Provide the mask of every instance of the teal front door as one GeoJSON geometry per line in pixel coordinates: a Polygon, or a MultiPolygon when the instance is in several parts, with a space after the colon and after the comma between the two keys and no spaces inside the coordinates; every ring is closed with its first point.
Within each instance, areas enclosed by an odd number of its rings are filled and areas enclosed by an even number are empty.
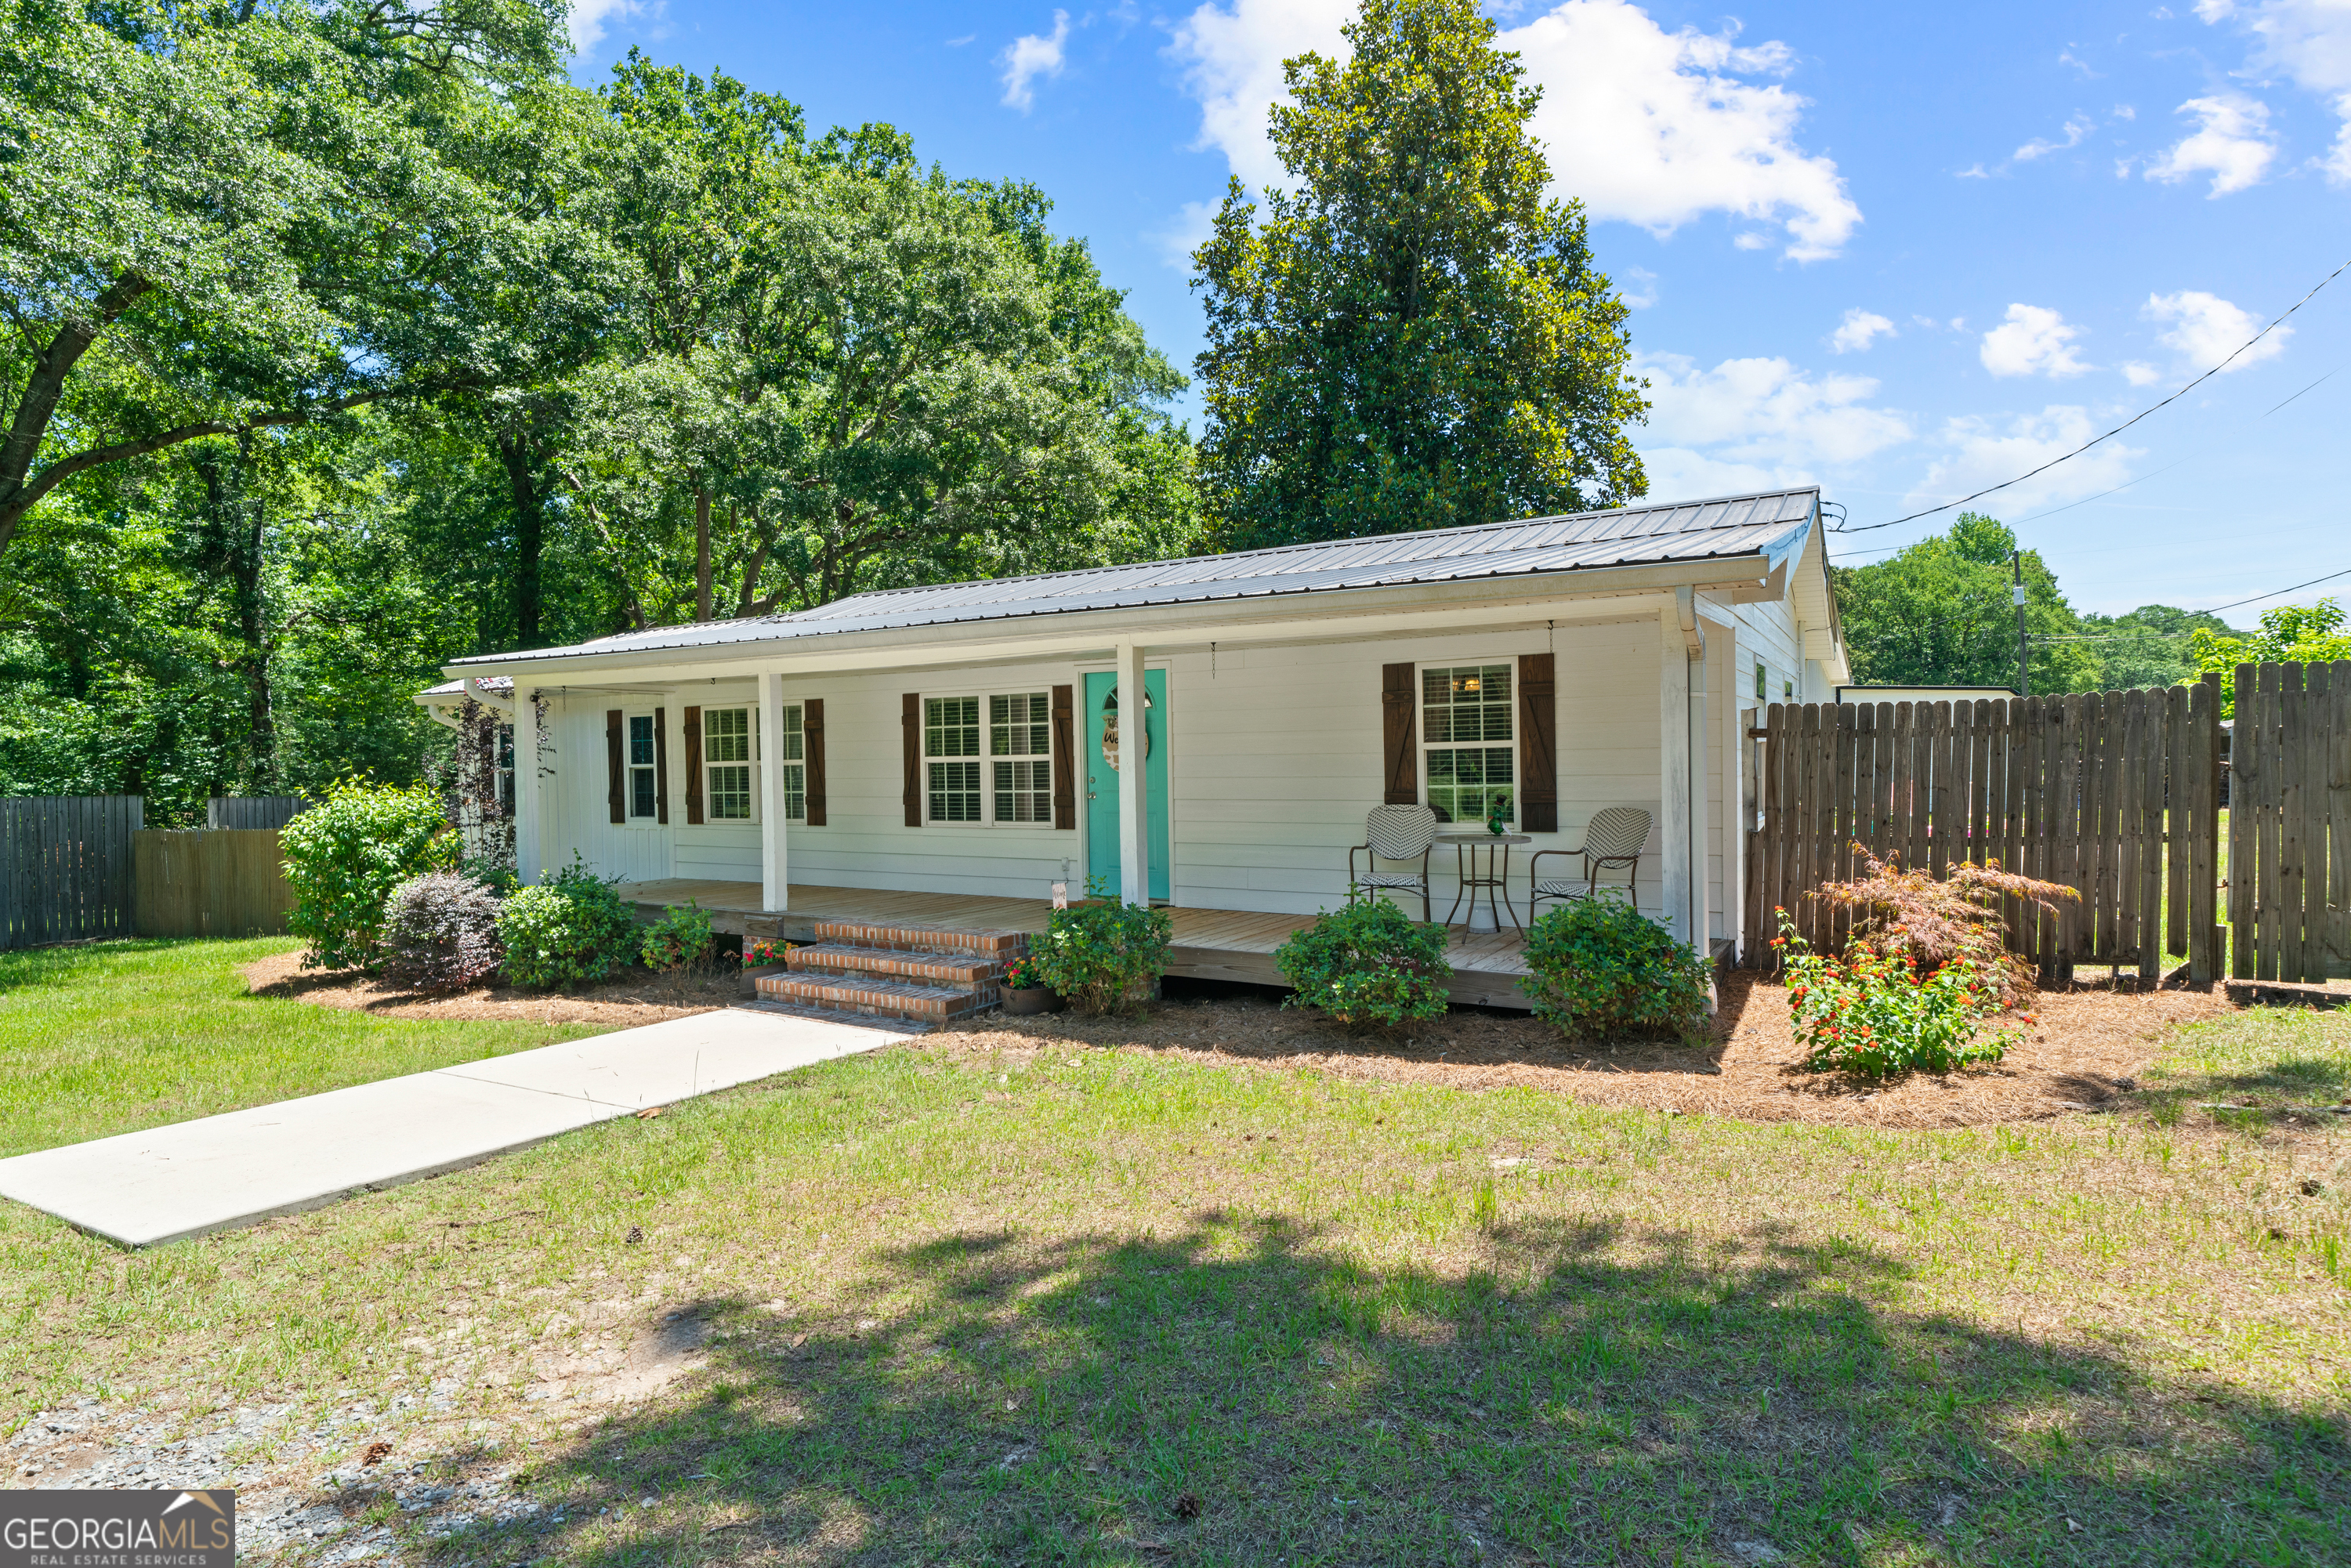
{"type": "MultiPolygon", "coordinates": [[[[1082,772],[1085,778],[1089,886],[1117,898],[1123,886],[1119,768],[1134,763],[1134,724],[1123,721],[1125,706],[1117,692],[1114,674],[1092,672],[1085,676],[1082,772]]],[[[1149,897],[1158,902],[1170,898],[1165,671],[1155,669],[1145,672],[1146,703],[1143,727],[1148,737],[1144,763],[1149,803],[1149,897]]]]}

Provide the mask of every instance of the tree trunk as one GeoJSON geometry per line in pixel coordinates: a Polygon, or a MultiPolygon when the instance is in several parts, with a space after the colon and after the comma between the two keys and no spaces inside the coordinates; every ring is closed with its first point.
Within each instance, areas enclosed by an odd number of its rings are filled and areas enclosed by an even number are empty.
{"type": "Polygon", "coordinates": [[[270,651],[264,584],[265,507],[247,495],[251,466],[252,436],[248,433],[238,441],[234,458],[225,464],[216,448],[197,461],[207,493],[203,560],[226,581],[240,650],[230,664],[246,688],[247,716],[240,783],[251,793],[269,793],[276,779],[274,705],[269,666],[270,651]]]}
{"type": "Polygon", "coordinates": [[[93,319],[70,322],[62,327],[33,362],[5,439],[0,439],[0,553],[4,551],[18,523],[41,493],[27,479],[70,372],[101,331],[152,286],[135,271],[126,271],[99,297],[93,319]]]}
{"type": "Polygon", "coordinates": [[[528,434],[495,431],[494,439],[507,475],[515,515],[517,556],[515,576],[516,648],[529,649],[543,645],[541,569],[544,536],[544,502],[536,480],[531,446],[528,434]]]}
{"type": "Polygon", "coordinates": [[[695,515],[696,535],[696,621],[707,622],[712,619],[713,602],[713,577],[710,517],[711,501],[708,490],[697,487],[695,515]]]}

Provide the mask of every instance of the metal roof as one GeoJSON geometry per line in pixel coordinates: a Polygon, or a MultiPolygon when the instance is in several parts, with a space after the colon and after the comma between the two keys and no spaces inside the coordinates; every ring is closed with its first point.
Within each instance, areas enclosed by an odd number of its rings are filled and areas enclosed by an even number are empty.
{"type": "Polygon", "coordinates": [[[590,653],[601,655],[795,639],[859,632],[1296,593],[1311,593],[1760,555],[1770,570],[1802,543],[1818,507],[1816,486],[1397,534],[1105,568],[868,592],[790,614],[653,628],[561,648],[529,650],[451,661],[451,668],[479,663],[502,664],[590,653]]]}

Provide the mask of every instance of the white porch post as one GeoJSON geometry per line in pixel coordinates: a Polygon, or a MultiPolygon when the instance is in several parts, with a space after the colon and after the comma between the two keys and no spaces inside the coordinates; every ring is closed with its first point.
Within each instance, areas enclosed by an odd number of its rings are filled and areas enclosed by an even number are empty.
{"type": "Polygon", "coordinates": [[[1690,669],[1678,615],[1674,608],[1660,611],[1660,754],[1662,866],[1662,917],[1674,935],[1688,940],[1692,887],[1690,761],[1690,669]]]}
{"type": "Polygon", "coordinates": [[[1696,653],[1687,657],[1690,690],[1685,722],[1687,727],[1690,803],[1688,817],[1690,882],[1687,932],[1701,958],[1709,956],[1710,914],[1709,837],[1710,821],[1708,661],[1703,631],[1696,631],[1700,644],[1696,653]]]}
{"type": "Polygon", "coordinates": [[[540,761],[539,705],[538,690],[517,685],[514,694],[515,846],[517,879],[526,885],[539,882],[547,866],[544,841],[547,809],[540,761]]]}
{"type": "Polygon", "coordinates": [[[779,737],[783,732],[781,675],[774,671],[761,671],[758,678],[758,689],[760,761],[756,772],[760,794],[760,810],[762,911],[773,913],[788,908],[787,809],[779,737]],[[776,758],[766,756],[769,749],[778,750],[776,758]]]}
{"type": "Polygon", "coordinates": [[[1148,745],[1147,741],[1145,648],[1138,643],[1120,643],[1116,649],[1116,687],[1119,707],[1120,742],[1119,791],[1122,875],[1120,895],[1123,903],[1146,907],[1150,904],[1148,850],[1151,841],[1147,781],[1148,745]]]}

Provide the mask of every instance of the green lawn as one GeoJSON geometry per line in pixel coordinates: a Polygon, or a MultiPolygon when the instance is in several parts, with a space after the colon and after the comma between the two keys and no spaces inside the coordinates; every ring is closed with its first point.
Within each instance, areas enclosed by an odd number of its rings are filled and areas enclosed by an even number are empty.
{"type": "Polygon", "coordinates": [[[0,1157],[528,1048],[595,1031],[582,1027],[384,1019],[290,999],[247,997],[237,966],[300,946],[287,937],[239,941],[134,941],[0,954],[0,1157]]]}
{"type": "Polygon", "coordinates": [[[2277,1103],[2351,1078],[2351,1017],[2256,1013],[2184,1029],[2143,1107],[2118,1114],[1968,1132],[1898,1133],[1600,1110],[1528,1091],[1468,1092],[1071,1045],[1044,1025],[1017,1047],[951,1033],[577,1134],[475,1169],[194,1243],[128,1256],[18,1209],[0,1215],[0,1384],[20,1413],[81,1393],[185,1414],[284,1399],[309,1411],[438,1388],[453,1404],[355,1428],[413,1458],[520,1464],[564,1522],[402,1542],[411,1562],[577,1564],[1728,1563],[1755,1542],[1803,1563],[2307,1563],[2351,1561],[2351,1267],[2337,1125],[2198,1113],[2194,1102],[2284,1084],[2277,1103]],[[587,1411],[548,1394],[683,1312],[713,1327],[709,1366],[653,1401],[587,1411]]]}

